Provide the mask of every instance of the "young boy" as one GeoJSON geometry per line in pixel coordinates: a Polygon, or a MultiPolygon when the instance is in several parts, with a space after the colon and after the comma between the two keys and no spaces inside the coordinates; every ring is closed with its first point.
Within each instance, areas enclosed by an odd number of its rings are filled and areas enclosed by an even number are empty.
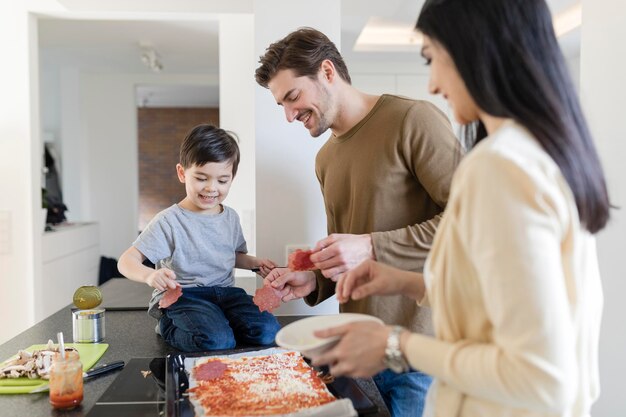
{"type": "Polygon", "coordinates": [[[177,349],[186,352],[215,350],[234,348],[236,341],[256,345],[271,345],[280,325],[271,313],[260,311],[243,289],[234,287],[234,268],[252,269],[257,267],[264,277],[275,265],[272,261],[247,255],[247,249],[237,213],[222,203],[227,196],[238,167],[240,155],[236,140],[228,132],[213,126],[204,124],[196,127],[185,138],[180,149],[180,162],[175,166],[180,183],[185,183],[186,198],[157,214],[133,244],[119,259],[118,268],[129,279],[147,284],[155,289],[149,305],[149,314],[158,319],[158,331],[168,343],[177,349]],[[158,308],[164,291],[182,286],[182,295],[175,303],[166,308],[158,308]],[[155,264],[157,269],[148,268],[141,263],[147,259],[155,264]]]}

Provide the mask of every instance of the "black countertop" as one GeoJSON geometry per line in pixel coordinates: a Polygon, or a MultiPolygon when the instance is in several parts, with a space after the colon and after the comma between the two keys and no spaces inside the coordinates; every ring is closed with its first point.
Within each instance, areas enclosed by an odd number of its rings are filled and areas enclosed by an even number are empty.
{"type": "MultiPolygon", "coordinates": [[[[117,310],[106,312],[106,338],[104,342],[110,345],[98,363],[104,363],[120,360],[127,362],[133,358],[150,358],[163,357],[176,351],[169,346],[154,331],[156,320],[148,316],[146,310],[117,310]]],[[[84,417],[119,374],[118,371],[85,382],[83,403],[79,408],[68,411],[53,410],[48,401],[48,393],[30,394],[0,394],[0,416],[25,416],[84,417]]],[[[56,335],[60,330],[66,336],[66,340],[71,341],[72,329],[70,305],[33,326],[0,346],[0,361],[9,358],[20,350],[34,344],[46,343],[50,339],[56,342],[56,335]]],[[[381,397],[371,379],[360,379],[356,382],[378,407],[379,412],[368,416],[390,416],[381,397]]],[[[301,316],[277,316],[278,320],[283,326],[303,317],[301,316]]]]}

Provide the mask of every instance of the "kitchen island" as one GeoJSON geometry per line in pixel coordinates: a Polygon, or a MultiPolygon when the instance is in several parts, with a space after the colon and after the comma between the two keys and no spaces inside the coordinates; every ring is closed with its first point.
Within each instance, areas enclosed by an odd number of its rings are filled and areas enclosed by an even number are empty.
{"type": "MultiPolygon", "coordinates": [[[[117,309],[106,312],[106,335],[105,342],[110,345],[98,363],[99,364],[122,360],[127,363],[134,358],[152,358],[163,357],[176,351],[167,345],[154,331],[156,320],[148,316],[146,310],[129,310],[117,309]]],[[[117,371],[112,373],[86,381],[84,385],[84,398],[81,406],[73,410],[60,412],[52,409],[48,401],[48,393],[0,395],[0,417],[23,417],[53,416],[82,417],[87,415],[101,396],[113,382],[121,371],[117,371]]],[[[67,341],[72,341],[72,328],[71,309],[68,305],[0,346],[0,361],[31,345],[45,343],[50,339],[56,342],[56,333],[62,331],[67,341]]],[[[389,416],[381,397],[371,379],[360,379],[356,382],[378,407],[378,412],[367,416],[389,416]]],[[[278,316],[278,320],[283,326],[301,318],[301,316],[278,316]]],[[[154,406],[154,416],[159,417],[159,410],[154,406]]],[[[112,417],[117,413],[111,413],[112,417]]]]}

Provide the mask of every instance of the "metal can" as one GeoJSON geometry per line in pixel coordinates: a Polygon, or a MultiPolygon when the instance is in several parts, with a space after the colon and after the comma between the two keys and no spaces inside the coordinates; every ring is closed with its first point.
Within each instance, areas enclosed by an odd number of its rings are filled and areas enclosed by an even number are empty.
{"type": "Polygon", "coordinates": [[[76,343],[97,343],[103,341],[105,337],[105,309],[92,309],[88,310],[73,310],[72,313],[73,335],[73,341],[76,343]]]}

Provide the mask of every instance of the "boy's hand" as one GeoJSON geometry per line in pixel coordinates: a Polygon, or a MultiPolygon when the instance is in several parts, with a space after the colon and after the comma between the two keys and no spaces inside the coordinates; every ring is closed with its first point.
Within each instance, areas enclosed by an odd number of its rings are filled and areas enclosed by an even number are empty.
{"type": "Polygon", "coordinates": [[[154,270],[154,271],[150,273],[146,279],[146,284],[160,291],[164,291],[169,288],[174,289],[180,285],[176,280],[176,275],[172,270],[165,268],[154,270]]]}
{"type": "Polygon", "coordinates": [[[269,259],[261,259],[257,258],[258,263],[257,263],[256,267],[259,268],[259,275],[260,275],[264,278],[269,274],[271,270],[277,267],[277,266],[274,262],[269,259]]]}

